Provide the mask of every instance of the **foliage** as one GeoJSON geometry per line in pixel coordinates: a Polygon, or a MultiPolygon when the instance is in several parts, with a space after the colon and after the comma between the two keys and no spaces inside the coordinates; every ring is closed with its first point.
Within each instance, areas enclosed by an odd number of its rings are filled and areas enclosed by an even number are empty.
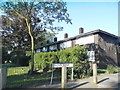
{"type": "Polygon", "coordinates": [[[10,59],[11,55],[7,53],[9,52],[3,48],[2,49],[2,64],[7,63],[11,62],[10,61],[10,59]]]}
{"type": "Polygon", "coordinates": [[[2,29],[4,30],[2,35],[3,39],[3,43],[5,48],[16,51],[21,51],[21,50],[25,52],[25,50],[30,50],[31,52],[31,61],[30,59],[31,74],[34,69],[34,48],[40,44],[40,42],[45,41],[46,39],[50,40],[51,38],[51,36],[53,36],[59,31],[63,29],[62,27],[58,27],[54,26],[54,22],[58,21],[59,22],[64,21],[67,23],[71,23],[71,21],[69,18],[69,13],[68,15],[67,10],[66,3],[61,1],[60,1],[58,2],[2,2],[0,6],[0,9],[4,11],[5,14],[2,19],[2,29]]]}
{"type": "Polygon", "coordinates": [[[46,67],[52,68],[51,67],[52,63],[58,63],[59,62],[58,59],[59,61],[57,54],[58,56],[58,52],[43,52],[39,53],[36,53],[35,56],[35,61],[34,65],[35,63],[35,68],[36,70],[43,69],[46,67]]]}
{"type": "Polygon", "coordinates": [[[107,69],[97,69],[97,71],[98,75],[105,74],[107,73],[107,69]]]}
{"type": "MultiPolygon", "coordinates": [[[[25,55],[24,52],[19,51],[15,51],[11,52],[8,54],[8,51],[3,48],[2,49],[2,64],[10,63],[11,63],[15,64],[19,66],[27,66],[29,63],[30,57],[25,55]]],[[[12,64],[10,64],[10,65],[11,65],[12,64]]]]}
{"type": "Polygon", "coordinates": [[[77,76],[77,78],[84,78],[87,73],[88,73],[87,70],[89,69],[89,65],[88,61],[87,57],[88,59],[87,53],[87,49],[86,51],[84,47],[78,47],[80,46],[76,47],[72,49],[70,57],[71,57],[71,61],[74,65],[75,73],[77,76]]]}
{"type": "Polygon", "coordinates": [[[107,69],[107,73],[111,74],[115,73],[120,72],[120,68],[112,66],[113,65],[108,65],[107,69]]]}
{"type": "Polygon", "coordinates": [[[12,63],[17,65],[18,66],[28,66],[29,64],[30,57],[23,55],[19,55],[19,57],[17,56],[12,56],[11,59],[12,63]]]}
{"type": "Polygon", "coordinates": [[[31,51],[26,51],[25,54],[26,52],[26,56],[31,56],[31,51]]]}
{"type": "MultiPolygon", "coordinates": [[[[43,68],[47,67],[51,68],[53,62],[54,63],[73,63],[74,65],[74,74],[75,74],[77,78],[81,78],[85,77],[85,75],[90,73],[91,72],[87,69],[89,69],[89,65],[87,57],[87,50],[83,47],[78,46],[76,47],[67,49],[59,51],[53,52],[44,52],[36,53],[34,57],[35,57],[35,69],[45,69],[43,68]]],[[[69,67],[68,69],[68,73],[72,72],[71,71],[69,67]]]]}

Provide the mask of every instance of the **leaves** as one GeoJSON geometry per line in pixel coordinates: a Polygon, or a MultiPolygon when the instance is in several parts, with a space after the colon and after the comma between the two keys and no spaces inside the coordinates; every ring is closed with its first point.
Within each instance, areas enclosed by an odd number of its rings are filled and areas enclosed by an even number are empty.
{"type": "MultiPolygon", "coordinates": [[[[35,56],[35,66],[37,70],[38,68],[36,67],[42,67],[38,69],[43,69],[47,66],[51,68],[52,67],[52,63],[73,63],[74,65],[74,71],[77,76],[77,78],[81,78],[83,76],[80,76],[80,74],[84,76],[87,72],[89,68],[88,58],[87,54],[87,50],[83,47],[78,46],[76,47],[67,49],[55,52],[44,52],[36,53],[35,56]]],[[[67,73],[70,73],[70,69],[69,71],[70,68],[68,68],[68,70],[69,72],[67,73]]]]}
{"type": "MultiPolygon", "coordinates": [[[[62,28],[61,28],[54,26],[55,21],[58,20],[58,22],[60,21],[64,21],[68,23],[70,22],[71,24],[71,20],[69,18],[67,11],[66,3],[61,1],[62,2],[2,2],[1,6],[0,4],[0,9],[4,11],[5,15],[3,21],[4,25],[2,25],[3,33],[5,33],[1,36],[4,38],[3,42],[5,46],[10,48],[13,51],[24,51],[24,52],[28,50],[30,51],[31,49],[31,58],[30,62],[31,67],[31,71],[33,71],[34,67],[34,47],[40,46],[40,43],[38,42],[44,42],[48,41],[46,37],[49,36],[53,36],[59,32],[62,28]],[[10,46],[6,44],[8,44],[9,42],[10,46]],[[49,33],[53,33],[53,35],[51,34],[49,33]]],[[[41,64],[45,64],[47,63],[42,62],[41,64]]],[[[46,60],[48,59],[43,58],[46,60]]]]}
{"type": "Polygon", "coordinates": [[[47,38],[45,37],[48,36],[52,37],[56,34],[58,34],[58,30],[59,31],[63,30],[63,27],[59,27],[54,26],[54,24],[57,20],[60,21],[64,21],[68,23],[70,22],[71,24],[71,20],[69,18],[69,13],[68,15],[67,10],[66,3],[64,2],[2,2],[1,6],[0,4],[0,9],[4,11],[6,15],[2,17],[2,30],[3,28],[4,32],[2,32],[7,34],[3,34],[3,38],[5,37],[5,41],[7,39],[15,45],[10,45],[14,48],[16,43],[22,47],[28,49],[29,49],[31,45],[30,44],[30,38],[28,34],[28,31],[26,23],[23,17],[27,18],[28,19],[31,26],[31,31],[33,36],[35,40],[35,46],[39,46],[40,45],[39,42],[43,41],[47,38]],[[53,35],[49,34],[52,33],[53,33],[53,35]],[[6,37],[4,36],[8,36],[6,37]],[[8,33],[9,32],[11,33],[8,33]]]}

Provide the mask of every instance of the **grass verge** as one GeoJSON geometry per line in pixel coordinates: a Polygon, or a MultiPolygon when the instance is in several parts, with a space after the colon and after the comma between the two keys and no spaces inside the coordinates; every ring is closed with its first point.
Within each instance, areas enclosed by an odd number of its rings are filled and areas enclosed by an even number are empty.
{"type": "MultiPolygon", "coordinates": [[[[51,71],[47,72],[48,73],[43,73],[41,72],[37,74],[29,75],[27,74],[29,69],[29,67],[10,67],[8,68],[7,81],[7,86],[5,87],[10,88],[21,88],[34,87],[40,85],[49,84],[50,82],[51,75],[51,71]]],[[[120,69],[116,68],[113,69],[113,66],[112,68],[110,67],[107,69],[99,69],[97,70],[98,74],[99,75],[103,74],[107,74],[111,73],[111,72],[108,71],[111,71],[112,69],[112,74],[114,72],[120,72],[120,69]]],[[[56,84],[56,82],[60,82],[61,73],[60,70],[56,69],[54,72],[54,78],[53,80],[56,84]]],[[[69,74],[69,80],[70,78],[71,74],[70,76],[69,74]]]]}
{"type": "MultiPolygon", "coordinates": [[[[11,67],[9,68],[8,69],[7,79],[7,83],[6,87],[9,88],[23,88],[34,87],[38,85],[50,84],[48,83],[50,83],[51,73],[52,72],[43,73],[41,72],[37,74],[29,75],[27,73],[29,69],[29,67],[11,67]]],[[[61,81],[60,80],[60,72],[57,71],[57,73],[55,70],[54,75],[54,79],[52,79],[56,81],[57,80],[61,81]]]]}

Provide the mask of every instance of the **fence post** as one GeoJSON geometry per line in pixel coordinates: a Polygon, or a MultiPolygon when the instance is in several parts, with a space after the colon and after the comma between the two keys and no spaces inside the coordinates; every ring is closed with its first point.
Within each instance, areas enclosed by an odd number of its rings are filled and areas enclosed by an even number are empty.
{"type": "Polygon", "coordinates": [[[73,66],[72,69],[71,80],[73,80],[73,66]]]}
{"type": "Polygon", "coordinates": [[[5,88],[6,87],[7,75],[7,67],[2,67],[1,73],[2,75],[2,88],[5,88]]]}
{"type": "Polygon", "coordinates": [[[63,65],[62,68],[62,76],[61,80],[62,78],[61,82],[62,80],[61,84],[61,88],[66,88],[67,78],[67,69],[65,65],[63,65]]]}

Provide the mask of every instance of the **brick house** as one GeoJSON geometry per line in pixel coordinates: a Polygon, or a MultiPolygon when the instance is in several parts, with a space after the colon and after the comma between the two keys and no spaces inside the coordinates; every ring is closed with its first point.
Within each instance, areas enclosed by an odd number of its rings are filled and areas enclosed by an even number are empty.
{"type": "Polygon", "coordinates": [[[75,45],[81,46],[85,46],[88,51],[95,51],[95,60],[98,61],[99,61],[98,68],[105,68],[108,66],[106,65],[120,66],[120,37],[117,36],[101,30],[100,29],[85,33],[84,34],[84,30],[85,29],[81,28],[79,30],[79,35],[72,37],[68,38],[68,34],[66,33],[64,36],[64,40],[57,41],[57,38],[54,38],[54,42],[44,45],[40,47],[36,48],[36,52],[41,52],[46,51],[46,52],[59,50],[72,47],[77,46],[75,45]]]}

